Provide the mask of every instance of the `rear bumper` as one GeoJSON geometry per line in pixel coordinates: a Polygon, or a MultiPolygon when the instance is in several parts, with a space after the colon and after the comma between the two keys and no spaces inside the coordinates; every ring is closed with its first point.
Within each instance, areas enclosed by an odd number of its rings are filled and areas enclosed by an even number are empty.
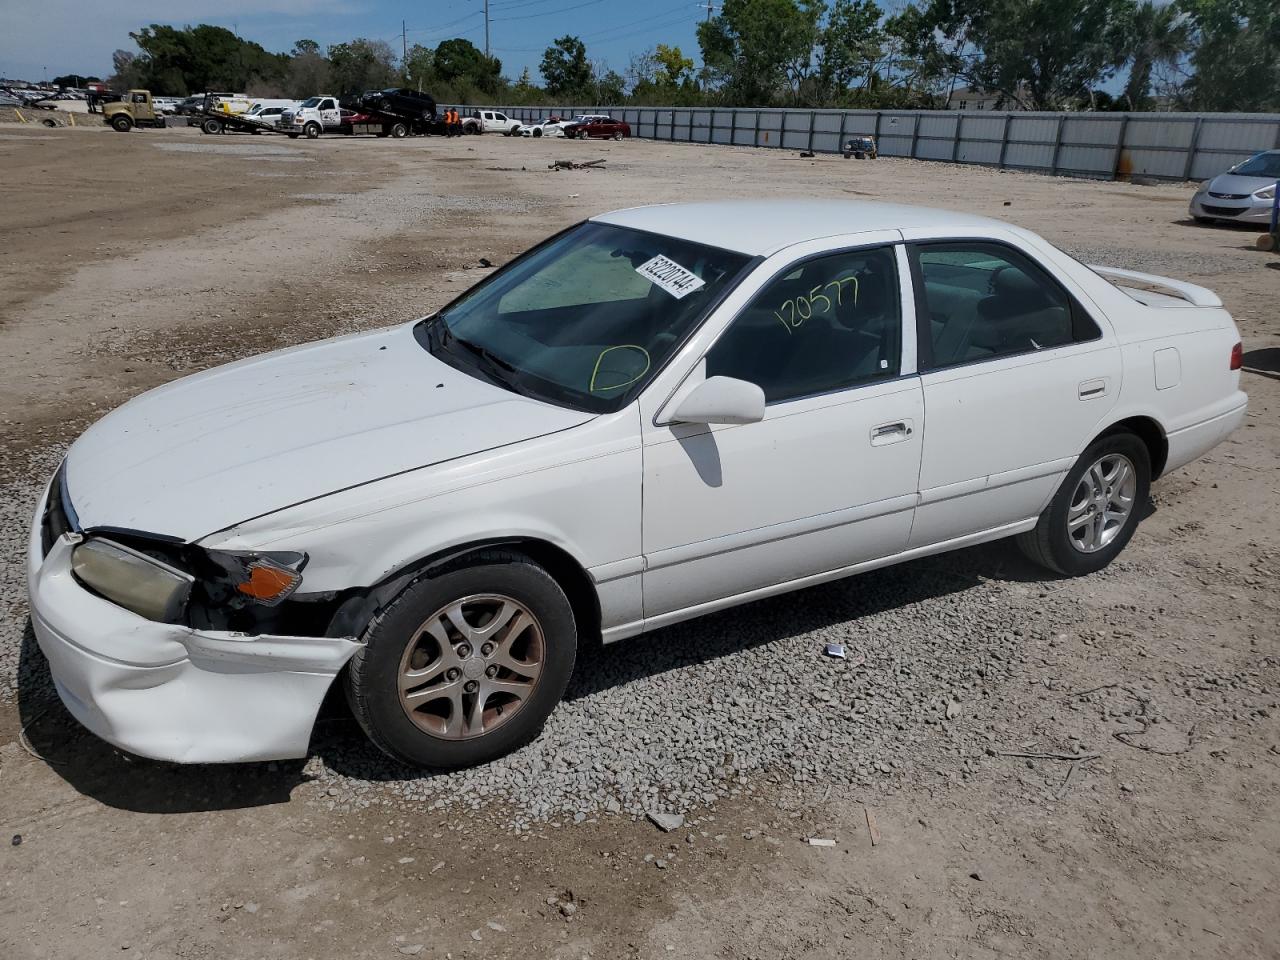
{"type": "Polygon", "coordinates": [[[1269,225],[1272,205],[1270,201],[1255,200],[1251,198],[1243,200],[1217,199],[1202,193],[1196,193],[1190,202],[1189,211],[1193,217],[1208,218],[1235,221],[1247,223],[1269,225]]]}
{"type": "Polygon", "coordinates": [[[305,756],[318,708],[334,678],[360,645],[353,639],[254,635],[199,630],[146,620],[84,589],[70,572],[70,557],[75,534],[57,538],[47,557],[42,556],[39,525],[42,503],[28,548],[28,584],[33,625],[39,645],[48,660],[56,689],[70,713],[92,733],[127,751],[158,760],[193,763],[257,761],[305,756]]]}
{"type": "Polygon", "coordinates": [[[1178,468],[1202,456],[1222,441],[1242,423],[1247,413],[1248,399],[1245,393],[1238,391],[1230,399],[1225,411],[1194,424],[1167,434],[1168,452],[1165,472],[1178,468]]]}

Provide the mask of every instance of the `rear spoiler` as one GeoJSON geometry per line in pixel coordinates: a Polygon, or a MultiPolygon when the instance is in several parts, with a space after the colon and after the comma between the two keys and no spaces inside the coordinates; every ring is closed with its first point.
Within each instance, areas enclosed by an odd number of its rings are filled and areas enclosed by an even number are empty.
{"type": "Polygon", "coordinates": [[[1192,305],[1200,307],[1219,307],[1223,305],[1219,296],[1211,290],[1189,283],[1160,276],[1110,267],[1095,265],[1088,265],[1090,270],[1121,287],[1127,286],[1139,289],[1147,289],[1184,300],[1192,305]]]}

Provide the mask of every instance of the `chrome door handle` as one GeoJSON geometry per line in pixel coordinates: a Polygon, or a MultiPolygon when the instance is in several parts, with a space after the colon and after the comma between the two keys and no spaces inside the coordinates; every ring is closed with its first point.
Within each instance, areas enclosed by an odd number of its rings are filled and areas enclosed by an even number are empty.
{"type": "Polygon", "coordinates": [[[877,425],[872,428],[870,434],[871,445],[875,446],[904,440],[911,436],[913,431],[912,420],[903,420],[877,425]]]}

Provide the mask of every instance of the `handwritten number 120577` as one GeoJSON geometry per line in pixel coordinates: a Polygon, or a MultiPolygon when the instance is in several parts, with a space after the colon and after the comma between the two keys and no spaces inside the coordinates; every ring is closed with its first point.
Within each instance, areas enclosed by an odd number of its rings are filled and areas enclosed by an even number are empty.
{"type": "Polygon", "coordinates": [[[858,295],[858,282],[856,277],[847,277],[814,286],[807,296],[802,295],[785,301],[774,313],[779,321],[789,333],[798,328],[815,314],[829,313],[833,308],[832,297],[823,291],[831,290],[834,294],[834,307],[843,305],[843,290],[846,285],[852,285],[852,302],[856,306],[858,295]]]}

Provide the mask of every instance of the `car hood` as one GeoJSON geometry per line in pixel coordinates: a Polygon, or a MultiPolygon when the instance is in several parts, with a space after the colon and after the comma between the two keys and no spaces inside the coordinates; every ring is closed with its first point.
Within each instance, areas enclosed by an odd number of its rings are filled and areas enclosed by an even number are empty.
{"type": "Polygon", "coordinates": [[[434,358],[417,343],[411,325],[310,344],[218,368],[171,383],[131,400],[89,428],[71,447],[66,458],[66,489],[82,528],[123,528],[192,541],[252,518],[369,481],[541,436],[586,422],[592,416],[532,400],[463,373],[434,358]]]}
{"type": "Polygon", "coordinates": [[[1213,178],[1210,182],[1208,190],[1215,193],[1222,193],[1244,195],[1250,194],[1272,185],[1276,182],[1275,178],[1244,176],[1233,174],[1223,174],[1213,178]]]}

